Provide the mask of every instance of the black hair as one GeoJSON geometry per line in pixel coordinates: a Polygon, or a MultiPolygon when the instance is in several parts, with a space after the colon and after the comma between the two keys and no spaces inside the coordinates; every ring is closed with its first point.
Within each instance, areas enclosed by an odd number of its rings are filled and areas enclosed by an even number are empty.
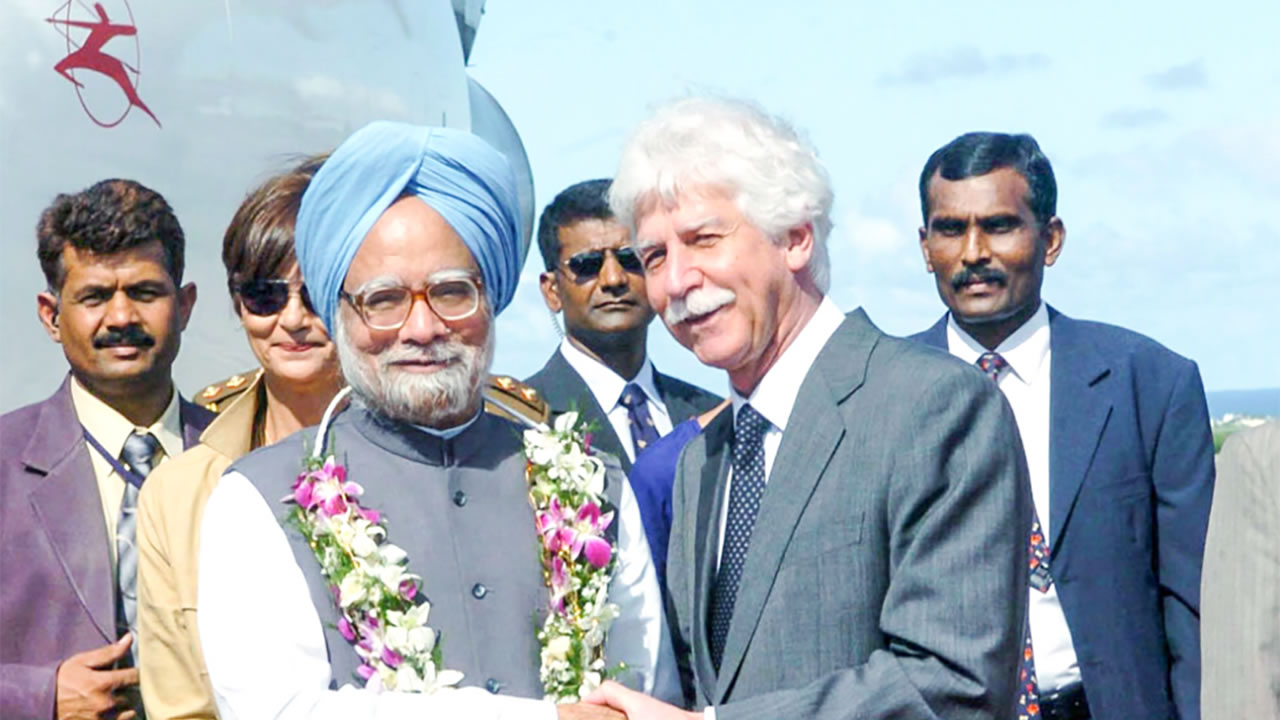
{"type": "Polygon", "coordinates": [[[184,233],[172,209],[163,196],[133,180],[107,178],[76,194],[59,194],[43,212],[37,225],[38,257],[49,291],[59,293],[66,278],[66,269],[61,259],[66,246],[97,255],[109,255],[133,249],[158,240],[162,245],[166,270],[176,286],[180,286],[184,268],[184,233]]]}
{"type": "Polygon", "coordinates": [[[560,250],[559,229],[583,220],[608,220],[614,217],[607,198],[611,183],[611,179],[595,179],[577,183],[560,192],[543,211],[539,219],[538,238],[539,248],[547,270],[555,269],[560,260],[560,250]]]}
{"type": "Polygon", "coordinates": [[[1027,203],[1042,228],[1056,213],[1057,187],[1051,164],[1031,135],[987,132],[970,132],[956,138],[933,153],[926,162],[919,181],[919,191],[923,220],[927,227],[929,216],[928,186],[936,173],[950,182],[987,174],[1000,168],[1012,168],[1024,178],[1028,185],[1027,203]]]}

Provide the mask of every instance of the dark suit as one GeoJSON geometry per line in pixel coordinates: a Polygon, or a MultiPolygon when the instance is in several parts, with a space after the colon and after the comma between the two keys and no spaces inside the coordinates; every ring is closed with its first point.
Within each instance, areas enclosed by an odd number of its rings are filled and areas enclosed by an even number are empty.
{"type": "MultiPolygon", "coordinates": [[[[0,578],[0,718],[51,718],[55,710],[56,668],[67,657],[117,640],[114,580],[111,555],[98,484],[71,397],[69,377],[50,398],[0,416],[0,578]]],[[[213,416],[209,411],[181,400],[184,445],[191,447],[213,416]]]]}
{"type": "Polygon", "coordinates": [[[711,662],[707,619],[721,541],[719,525],[732,454],[733,416],[723,412],[685,450],[678,470],[668,578],[677,651],[694,669],[695,708],[715,704],[717,718],[894,718],[967,720],[1007,718],[1012,709],[1027,592],[1026,547],[1032,500],[1014,417],[1005,399],[980,372],[942,354],[880,332],[860,310],[849,314],[822,350],[803,379],[760,502],[718,675],[711,662]]]}
{"type": "MultiPolygon", "coordinates": [[[[565,359],[558,349],[542,369],[524,381],[541,393],[548,403],[554,415],[576,409],[584,421],[594,423],[592,445],[617,457],[626,472],[630,471],[631,463],[611,423],[584,380],[565,359]]],[[[655,371],[653,379],[673,425],[710,410],[721,402],[720,398],[696,386],[655,371]]]]}
{"type": "MultiPolygon", "coordinates": [[[[1196,365],[1137,333],[1109,325],[1072,319],[1049,308],[1051,361],[1049,478],[1050,490],[1050,564],[1080,666],[1088,702],[1095,718],[1199,718],[1200,676],[1199,608],[1201,564],[1214,483],[1213,445],[1204,392],[1196,365]]],[[[913,339],[947,350],[946,317],[913,339]]]]}

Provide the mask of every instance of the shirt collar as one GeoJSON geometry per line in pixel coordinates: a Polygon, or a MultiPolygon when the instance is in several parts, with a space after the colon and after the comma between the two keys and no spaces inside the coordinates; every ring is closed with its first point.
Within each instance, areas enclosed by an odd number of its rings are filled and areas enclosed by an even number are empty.
{"type": "Polygon", "coordinates": [[[635,377],[628,381],[607,366],[587,354],[575,345],[566,336],[562,341],[559,349],[564,358],[575,371],[580,375],[595,399],[606,414],[618,405],[624,389],[628,383],[636,383],[644,393],[648,404],[661,406],[665,411],[665,406],[657,390],[654,370],[650,359],[646,357],[635,377]]]}
{"type": "Polygon", "coordinates": [[[480,411],[470,419],[459,425],[453,427],[440,429],[422,425],[410,424],[415,428],[429,435],[443,439],[450,439],[459,435],[473,425],[484,411],[483,406],[480,411]]]}
{"type": "MultiPolygon", "coordinates": [[[[1035,313],[1025,322],[996,347],[994,351],[1005,359],[1013,373],[1025,383],[1031,383],[1038,377],[1050,350],[1050,327],[1047,307],[1042,301],[1035,313]]],[[[948,350],[955,356],[972,364],[987,350],[970,335],[958,326],[953,315],[949,313],[947,325],[948,350]]]]}
{"type": "Polygon", "coordinates": [[[823,348],[845,319],[844,315],[829,298],[824,297],[816,311],[793,341],[761,379],[749,397],[743,397],[729,385],[735,420],[742,405],[748,403],[776,428],[784,432],[800,388],[810,368],[823,348]]]}
{"type": "Polygon", "coordinates": [[[155,423],[145,428],[136,426],[114,408],[90,392],[73,375],[71,386],[71,395],[78,419],[86,430],[109,451],[119,456],[129,435],[133,432],[150,433],[159,441],[166,457],[175,457],[184,450],[181,420],[179,393],[171,390],[171,398],[167,407],[155,423]]]}

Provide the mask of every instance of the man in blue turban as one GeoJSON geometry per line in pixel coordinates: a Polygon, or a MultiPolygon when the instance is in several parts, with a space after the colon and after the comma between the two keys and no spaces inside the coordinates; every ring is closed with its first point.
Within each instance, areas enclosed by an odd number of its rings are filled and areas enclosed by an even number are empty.
{"type": "MultiPolygon", "coordinates": [[[[483,410],[483,391],[494,349],[494,317],[512,301],[523,259],[514,176],[504,156],[473,135],[453,130],[378,121],[358,131],[336,149],[310,182],[297,217],[296,250],[309,301],[334,337],[353,402],[331,421],[251,454],[231,466],[209,498],[201,531],[199,636],[222,718],[604,718],[597,707],[545,703],[539,671],[546,653],[535,634],[551,603],[543,576],[520,442],[521,426],[483,410]],[[395,630],[353,626],[351,609],[366,601],[366,590],[327,578],[307,536],[290,518],[299,463],[316,446],[330,447],[348,482],[358,484],[360,506],[380,514],[388,543],[407,553],[409,574],[399,587],[430,614],[400,621],[395,630]],[[403,657],[434,642],[434,673],[413,668],[403,657]],[[460,671],[459,689],[429,692],[450,679],[460,671]]],[[[638,690],[675,700],[680,693],[656,580],[635,501],[615,461],[609,458],[605,495],[618,511],[611,528],[619,555],[608,598],[620,608],[605,645],[608,665],[627,664],[623,678],[638,690]]],[[[353,532],[350,524],[327,532],[353,532]]],[[[329,517],[316,509],[318,524],[329,517]]]]}

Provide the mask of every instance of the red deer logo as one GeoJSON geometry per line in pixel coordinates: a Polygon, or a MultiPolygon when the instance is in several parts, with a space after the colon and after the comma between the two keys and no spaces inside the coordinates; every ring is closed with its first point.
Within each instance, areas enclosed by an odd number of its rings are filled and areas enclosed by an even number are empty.
{"type": "Polygon", "coordinates": [[[82,0],[66,0],[46,21],[55,27],[66,40],[67,54],[54,66],[54,70],[73,84],[82,107],[91,120],[103,128],[118,126],[135,106],[160,126],[160,122],[138,94],[138,81],[140,77],[140,47],[131,10],[125,0],[119,0],[116,18],[110,17],[102,2],[95,2],[91,8],[82,0]],[[104,50],[105,46],[117,37],[132,38],[132,64],[104,50]],[[122,14],[127,16],[128,22],[123,22],[122,14]],[[114,108],[120,108],[117,116],[114,108]]]}

